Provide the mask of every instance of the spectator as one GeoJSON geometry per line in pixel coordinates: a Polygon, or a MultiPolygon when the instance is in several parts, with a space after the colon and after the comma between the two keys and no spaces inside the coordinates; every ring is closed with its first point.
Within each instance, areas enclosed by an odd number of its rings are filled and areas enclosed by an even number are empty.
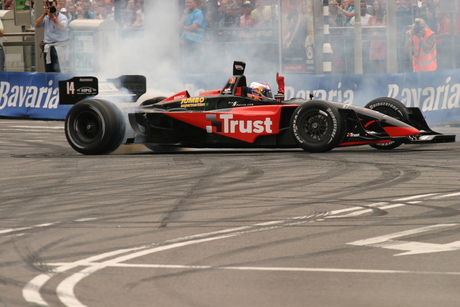
{"type": "Polygon", "coordinates": [[[452,65],[452,50],[453,46],[452,46],[451,23],[449,13],[441,13],[440,8],[437,6],[436,11],[437,18],[439,21],[437,28],[436,35],[437,57],[438,61],[439,69],[452,69],[456,68],[452,65]]]}
{"type": "Polygon", "coordinates": [[[138,10],[136,12],[136,19],[133,25],[134,28],[143,28],[144,26],[144,8],[143,3],[138,10]]]}
{"type": "Polygon", "coordinates": [[[83,3],[83,9],[85,17],[85,19],[94,19],[94,14],[91,10],[91,2],[88,0],[84,0],[83,3]]]}
{"type": "Polygon", "coordinates": [[[332,56],[332,64],[333,73],[340,74],[346,73],[345,72],[344,66],[345,62],[344,60],[345,56],[345,50],[343,42],[339,39],[337,39],[338,36],[343,34],[343,29],[333,29],[336,27],[344,27],[346,18],[344,15],[339,12],[340,4],[334,0],[329,1],[329,24],[331,28],[330,34],[332,34],[330,38],[330,43],[333,51],[332,56]]]}
{"type": "Polygon", "coordinates": [[[106,16],[107,16],[106,19],[111,20],[115,20],[114,7],[113,0],[105,0],[106,16]]]}
{"type": "Polygon", "coordinates": [[[35,15],[34,0],[31,0],[30,5],[30,11],[31,15],[30,13],[31,19],[30,30],[35,30],[35,15]]]}
{"type": "Polygon", "coordinates": [[[99,3],[93,2],[93,11],[95,18],[95,19],[102,20],[106,19],[106,12],[105,7],[101,6],[99,3]]]}
{"type": "Polygon", "coordinates": [[[5,61],[5,55],[3,45],[4,28],[3,25],[1,18],[0,21],[0,71],[4,71],[5,61]]]}
{"type": "Polygon", "coordinates": [[[205,3],[206,9],[206,21],[209,28],[216,28],[218,24],[219,21],[222,17],[220,13],[220,7],[217,1],[208,1],[205,3]]]}
{"type": "Polygon", "coordinates": [[[233,41],[235,38],[235,33],[232,29],[236,28],[240,28],[239,27],[240,18],[235,15],[235,11],[233,9],[233,4],[228,6],[227,5],[224,17],[220,20],[219,25],[219,29],[218,34],[220,42],[221,41],[233,41]]]}
{"type": "Polygon", "coordinates": [[[208,13],[207,10],[208,7],[207,7],[206,3],[203,3],[207,1],[205,0],[196,0],[197,5],[197,9],[201,10],[205,16],[206,17],[208,13]]]}
{"type": "Polygon", "coordinates": [[[240,22],[240,18],[243,14],[243,5],[241,4],[237,4],[235,3],[231,5],[234,16],[236,17],[238,21],[238,26],[240,22]]]}
{"type": "Polygon", "coordinates": [[[375,1],[371,0],[361,0],[366,2],[366,10],[368,14],[373,15],[374,15],[373,2],[375,1]]]}
{"type": "Polygon", "coordinates": [[[305,12],[303,12],[304,6],[302,2],[299,6],[296,0],[290,0],[290,9],[286,17],[287,21],[286,32],[284,35],[284,49],[290,52],[299,54],[304,52],[305,48],[305,40],[307,36],[307,24],[305,18],[305,12]]]}
{"type": "Polygon", "coordinates": [[[412,71],[411,59],[408,54],[404,51],[404,47],[406,39],[406,32],[408,28],[412,23],[412,13],[410,0],[396,0],[396,21],[397,39],[398,61],[399,72],[408,72],[412,71]]]}
{"type": "Polygon", "coordinates": [[[435,7],[431,2],[430,0],[422,0],[418,9],[418,13],[417,17],[424,19],[427,25],[430,29],[436,30],[437,26],[437,22],[438,22],[435,16],[435,7]]]}
{"type": "Polygon", "coordinates": [[[227,1],[226,1],[221,4],[218,5],[217,10],[215,13],[215,16],[211,16],[213,23],[217,28],[221,19],[224,18],[226,10],[229,5],[228,3],[227,5],[227,1]]]}
{"type": "MultiPolygon", "coordinates": [[[[275,7],[270,5],[269,4],[268,0],[256,0],[256,4],[255,8],[252,12],[251,15],[255,22],[255,27],[263,29],[273,29],[277,23],[277,16],[275,12],[275,7]]],[[[269,30],[262,31],[258,31],[257,36],[263,40],[266,40],[274,36],[273,31],[269,30]]]]}
{"type": "MultiPolygon", "coordinates": [[[[365,2],[361,2],[361,22],[362,26],[368,26],[370,18],[372,15],[367,12],[367,6],[365,2]]],[[[355,23],[355,16],[352,16],[350,20],[350,25],[354,25],[355,23]]],[[[374,5],[375,7],[375,3],[374,1],[374,5]]]]}
{"type": "Polygon", "coordinates": [[[136,20],[136,4],[135,0],[129,0],[126,7],[123,11],[122,18],[122,27],[125,28],[131,28],[136,20]]]}
{"type": "Polygon", "coordinates": [[[354,2],[354,0],[344,0],[343,5],[341,6],[339,6],[339,12],[343,14],[346,17],[345,26],[351,26],[350,22],[351,18],[355,15],[354,2]]]}
{"type": "Polygon", "coordinates": [[[83,6],[78,6],[76,7],[76,11],[75,15],[76,19],[88,19],[85,16],[85,15],[84,11],[83,6]]]}
{"type": "Polygon", "coordinates": [[[241,32],[240,33],[240,37],[244,39],[248,39],[254,36],[254,32],[250,29],[253,28],[255,24],[255,21],[251,18],[251,13],[253,9],[252,5],[249,3],[243,5],[243,14],[240,18],[240,28],[242,28],[241,32]]]}
{"type": "Polygon", "coordinates": [[[68,9],[72,6],[74,5],[74,1],[72,0],[67,0],[65,1],[65,5],[64,7],[68,9]]]}
{"type": "Polygon", "coordinates": [[[40,28],[44,27],[45,31],[44,39],[45,69],[46,72],[60,72],[65,70],[67,58],[68,30],[68,18],[63,14],[59,14],[59,7],[56,1],[50,0],[45,0],[44,3],[45,4],[44,13],[36,20],[35,27],[40,28]]]}
{"type": "MultiPolygon", "coordinates": [[[[339,12],[340,7],[338,2],[334,0],[333,0],[329,2],[329,23],[330,27],[343,27],[345,24],[344,19],[344,15],[339,12]]],[[[338,35],[338,32],[333,33],[338,35]]]]}
{"type": "Polygon", "coordinates": [[[69,13],[69,22],[74,20],[77,19],[76,8],[76,6],[75,5],[71,5],[68,9],[69,13]]]}
{"type": "Polygon", "coordinates": [[[428,28],[424,20],[420,18],[416,18],[412,29],[407,31],[407,37],[404,50],[412,56],[413,71],[416,72],[435,71],[437,68],[437,63],[436,56],[437,52],[436,45],[436,36],[432,30],[428,28]]]}
{"type": "MultiPolygon", "coordinates": [[[[371,71],[377,73],[382,73],[386,71],[385,67],[386,63],[386,39],[372,39],[370,43],[369,54],[370,59],[371,71]]],[[[373,5],[374,14],[369,20],[369,26],[386,26],[386,16],[385,11],[380,1],[376,0],[373,5]]],[[[387,32],[380,29],[375,29],[372,33],[373,36],[382,36],[387,32]]]]}
{"type": "Polygon", "coordinates": [[[261,28],[263,27],[267,27],[268,24],[271,23],[271,11],[270,7],[266,4],[266,0],[256,0],[255,3],[255,9],[251,12],[252,18],[256,24],[256,26],[261,28]]]}
{"type": "Polygon", "coordinates": [[[14,0],[6,0],[3,5],[3,8],[6,10],[13,10],[14,8],[14,0]]]}
{"type": "Polygon", "coordinates": [[[182,46],[181,50],[184,51],[182,62],[183,66],[186,70],[193,71],[200,66],[199,60],[201,57],[201,45],[204,41],[206,36],[206,21],[204,13],[196,7],[198,4],[196,0],[185,0],[186,9],[184,10],[184,14],[179,22],[179,26],[183,31],[181,39],[182,46]]]}
{"type": "Polygon", "coordinates": [[[61,7],[60,13],[64,14],[67,18],[69,23],[70,23],[71,19],[70,18],[70,14],[67,9],[68,8],[63,7],[62,9],[61,7]]]}
{"type": "Polygon", "coordinates": [[[396,0],[396,25],[398,33],[402,32],[404,36],[408,26],[412,24],[412,16],[410,0],[396,0]]]}

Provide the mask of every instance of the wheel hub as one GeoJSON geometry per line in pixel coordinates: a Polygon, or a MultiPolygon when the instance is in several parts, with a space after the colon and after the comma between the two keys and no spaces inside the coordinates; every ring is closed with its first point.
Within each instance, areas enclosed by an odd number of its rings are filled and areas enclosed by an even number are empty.
{"type": "Polygon", "coordinates": [[[314,130],[319,130],[317,129],[321,126],[320,125],[319,123],[315,121],[315,123],[314,121],[311,125],[311,129],[314,130]]]}

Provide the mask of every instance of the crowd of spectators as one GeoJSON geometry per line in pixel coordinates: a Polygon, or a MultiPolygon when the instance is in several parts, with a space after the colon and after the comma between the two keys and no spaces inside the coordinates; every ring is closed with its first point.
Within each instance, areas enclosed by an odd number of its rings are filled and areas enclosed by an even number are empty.
{"type": "MultiPolygon", "coordinates": [[[[60,12],[67,16],[69,22],[78,19],[104,19],[115,20],[115,15],[114,0],[54,0],[58,2],[60,8],[60,12]]],[[[120,17],[120,25],[124,28],[143,28],[144,24],[144,0],[119,0],[121,12],[120,17]]],[[[0,7],[6,10],[14,9],[14,0],[4,0],[3,2],[0,0],[0,7]]],[[[34,2],[38,0],[27,0],[26,3],[33,9],[34,2]]]]}
{"type": "MultiPolygon", "coordinates": [[[[198,0],[199,8],[205,13],[207,22],[207,38],[209,42],[220,41],[241,41],[248,40],[252,41],[277,39],[276,35],[280,17],[279,0],[198,0]]],[[[408,33],[417,18],[424,19],[427,28],[434,32],[438,57],[438,69],[447,69],[456,68],[452,65],[453,43],[458,43],[460,30],[460,16],[458,12],[446,11],[446,7],[442,7],[441,0],[395,0],[398,41],[398,66],[401,71],[412,71],[411,54],[404,51],[408,33]]],[[[385,72],[387,57],[386,51],[387,39],[387,0],[361,0],[361,22],[363,26],[364,44],[364,61],[367,72],[385,72]]],[[[338,73],[350,73],[353,69],[353,27],[355,20],[355,0],[329,0],[329,24],[331,28],[332,40],[335,64],[338,73]]],[[[300,1],[292,0],[293,4],[300,1]]]]}
{"type": "MultiPolygon", "coordinates": [[[[398,67],[401,72],[413,71],[411,60],[413,53],[404,50],[404,46],[411,35],[416,20],[423,19],[426,29],[434,31],[435,43],[433,47],[437,52],[438,69],[452,69],[458,67],[452,59],[453,44],[458,45],[460,29],[460,14],[452,10],[448,12],[442,6],[441,0],[396,0],[396,23],[398,51],[398,67]]],[[[370,65],[365,67],[372,72],[385,72],[386,60],[386,46],[382,40],[386,40],[387,28],[386,0],[361,0],[361,21],[363,26],[364,44],[369,48],[365,48],[364,52],[370,65]],[[377,38],[369,39],[369,35],[376,35],[381,39],[379,44],[377,38]]],[[[343,40],[343,35],[351,34],[342,28],[353,24],[354,12],[354,0],[331,0],[329,4],[330,14],[329,20],[331,28],[331,34],[335,35],[337,52],[334,56],[337,67],[341,68],[350,57],[346,50],[341,49],[346,46],[347,39],[343,40]]]]}
{"type": "Polygon", "coordinates": [[[278,0],[206,0],[198,0],[198,7],[206,14],[207,28],[207,36],[210,41],[227,41],[254,40],[271,41],[276,40],[277,34],[274,30],[278,27],[280,10],[278,0]]]}
{"type": "MultiPolygon", "coordinates": [[[[78,19],[104,19],[115,20],[115,15],[114,0],[56,0],[60,3],[61,11],[67,15],[70,21],[78,19]]],[[[120,17],[120,26],[123,28],[143,28],[144,24],[144,0],[120,0],[120,7],[121,12],[120,17]]]]}
{"type": "MultiPolygon", "coordinates": [[[[281,13],[280,4],[281,0],[196,0],[197,6],[206,16],[206,42],[252,42],[256,41],[267,42],[278,42],[278,27],[281,13]]],[[[425,22],[427,28],[434,32],[437,51],[438,69],[447,69],[452,68],[452,58],[456,56],[453,49],[459,41],[460,25],[460,14],[456,12],[446,12],[446,7],[442,6],[441,0],[395,0],[396,8],[396,21],[398,48],[398,67],[401,72],[412,70],[410,55],[404,51],[404,46],[407,40],[407,32],[418,18],[422,18],[425,22]]],[[[367,71],[372,72],[386,72],[387,15],[385,9],[387,5],[387,0],[361,0],[361,20],[363,27],[364,43],[363,48],[367,71]]],[[[353,67],[353,50],[347,47],[352,46],[353,25],[355,21],[355,0],[329,0],[329,23],[331,30],[331,41],[334,51],[333,58],[337,73],[350,73],[350,69],[345,66],[353,67]]],[[[56,0],[61,8],[61,13],[65,14],[71,21],[77,19],[115,19],[114,0],[56,0]]],[[[123,29],[141,29],[144,25],[144,0],[119,0],[120,13],[117,20],[123,29]]],[[[14,5],[14,0],[0,0],[0,4],[5,9],[12,9],[14,5]]],[[[459,58],[455,67],[460,67],[459,58]]],[[[291,0],[291,2],[299,4],[298,0],[291,0]]],[[[29,0],[32,6],[34,0],[29,0]]],[[[303,0],[299,3],[307,2],[303,0]]]]}

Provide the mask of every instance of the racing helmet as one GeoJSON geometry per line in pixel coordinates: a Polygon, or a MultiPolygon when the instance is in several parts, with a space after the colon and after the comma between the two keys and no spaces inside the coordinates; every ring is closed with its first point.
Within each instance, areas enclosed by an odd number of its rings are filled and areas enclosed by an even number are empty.
{"type": "Polygon", "coordinates": [[[272,99],[273,97],[270,86],[267,83],[263,82],[252,82],[249,86],[247,90],[248,97],[255,99],[259,99],[268,98],[272,99]]]}

